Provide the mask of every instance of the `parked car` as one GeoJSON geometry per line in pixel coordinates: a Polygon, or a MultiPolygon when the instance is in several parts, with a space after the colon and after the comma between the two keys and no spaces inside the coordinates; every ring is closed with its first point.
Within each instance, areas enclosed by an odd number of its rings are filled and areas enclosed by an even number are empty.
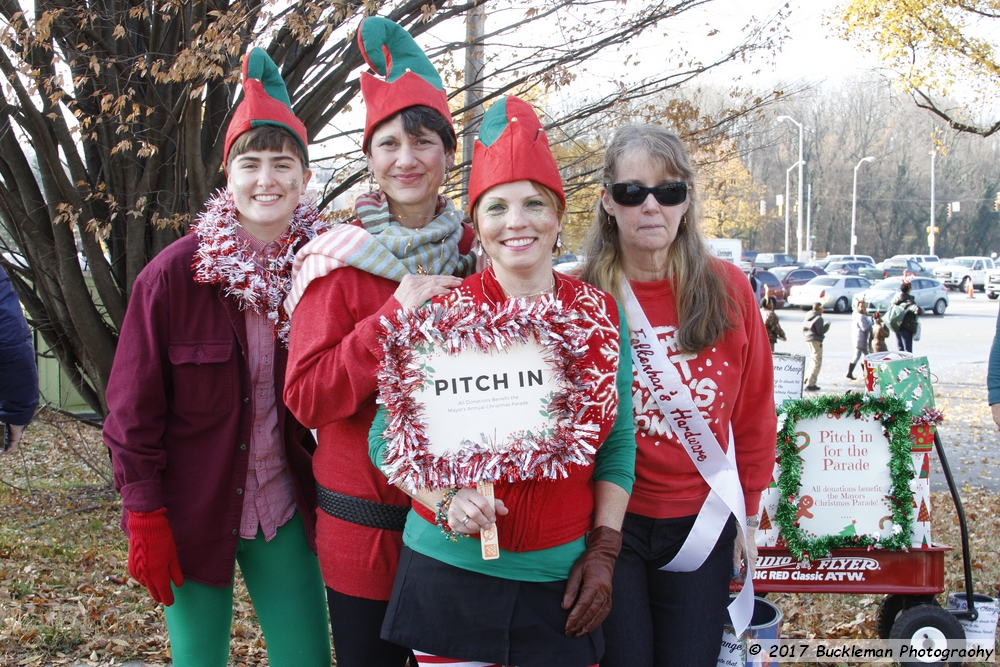
{"type": "Polygon", "coordinates": [[[848,311],[854,294],[871,286],[871,281],[861,277],[845,276],[831,276],[827,275],[814,278],[805,284],[792,287],[787,301],[789,305],[800,307],[804,311],[813,307],[814,303],[819,302],[823,304],[824,309],[832,309],[837,313],[843,313],[848,311]]]}
{"type": "Polygon", "coordinates": [[[950,288],[967,291],[970,283],[974,288],[985,290],[986,273],[996,268],[993,258],[987,257],[966,256],[947,260],[947,265],[943,262],[933,270],[933,276],[950,288]]]}
{"type": "Polygon", "coordinates": [[[752,263],[759,269],[768,269],[780,266],[798,266],[799,264],[791,254],[777,253],[758,253],[752,263]]]}
{"type": "Polygon", "coordinates": [[[576,275],[585,258],[581,256],[579,257],[571,253],[566,253],[557,258],[553,262],[553,268],[560,273],[576,275]]]}
{"type": "Polygon", "coordinates": [[[993,299],[997,299],[1000,294],[1000,268],[987,272],[986,278],[984,286],[984,290],[988,298],[993,299]]]}
{"type": "Polygon", "coordinates": [[[939,264],[940,260],[937,255],[901,254],[903,255],[895,255],[893,259],[903,258],[904,259],[910,259],[918,262],[927,270],[931,271],[939,264]]]}
{"type": "Polygon", "coordinates": [[[898,257],[895,257],[884,260],[879,267],[871,267],[860,270],[860,275],[874,281],[896,276],[911,275],[927,277],[933,277],[932,272],[926,268],[916,260],[898,257]]]}
{"type": "Polygon", "coordinates": [[[825,269],[830,262],[841,261],[858,261],[873,265],[875,264],[874,260],[871,256],[863,255],[846,255],[832,254],[822,258],[814,260],[806,264],[807,267],[816,268],[816,267],[825,269]]]}
{"type": "MultiPolygon", "coordinates": [[[[759,293],[762,298],[765,292],[765,287],[769,288],[773,306],[776,310],[782,308],[786,305],[787,295],[787,289],[777,277],[769,271],[757,268],[756,277],[760,284],[759,293]]],[[[744,273],[748,276],[750,271],[757,267],[743,268],[744,273]]]]}
{"type": "Polygon", "coordinates": [[[769,271],[774,275],[779,278],[787,290],[796,285],[804,284],[818,275],[826,275],[823,269],[816,268],[794,267],[777,267],[769,271]]]}
{"type": "Polygon", "coordinates": [[[745,250],[741,252],[741,262],[753,263],[755,258],[760,252],[753,250],[745,250]]]}
{"type": "Polygon", "coordinates": [[[854,261],[837,261],[828,263],[825,269],[826,275],[860,275],[861,270],[872,266],[864,262],[854,261]]]}
{"type": "MultiPolygon", "coordinates": [[[[911,294],[914,298],[917,305],[925,311],[943,316],[949,304],[947,288],[939,281],[931,278],[918,277],[911,280],[911,294]]],[[[886,313],[893,299],[899,293],[903,278],[901,276],[888,278],[873,285],[866,290],[855,294],[852,301],[852,309],[860,299],[864,298],[869,313],[879,312],[886,313]]]]}

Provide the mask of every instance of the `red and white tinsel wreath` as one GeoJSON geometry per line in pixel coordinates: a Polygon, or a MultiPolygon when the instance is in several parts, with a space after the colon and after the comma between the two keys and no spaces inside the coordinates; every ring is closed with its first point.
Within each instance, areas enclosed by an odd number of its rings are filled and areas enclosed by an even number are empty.
{"type": "Polygon", "coordinates": [[[483,304],[458,303],[448,306],[433,303],[418,310],[401,310],[390,319],[383,317],[380,338],[385,354],[379,370],[379,400],[389,411],[385,433],[387,447],[383,468],[391,484],[402,482],[408,489],[470,486],[480,481],[561,479],[568,476],[571,465],[587,466],[593,463],[600,425],[580,421],[587,407],[588,383],[580,362],[587,352],[586,332],[576,322],[581,315],[566,310],[558,300],[544,299],[529,303],[515,298],[495,309],[483,304]],[[548,406],[553,426],[551,434],[543,436],[528,432],[520,435],[501,451],[466,438],[460,451],[452,456],[437,456],[429,452],[422,407],[413,396],[423,384],[424,375],[416,361],[416,346],[428,341],[452,355],[472,347],[487,353],[532,339],[543,347],[545,359],[559,386],[548,406]]]}
{"type": "Polygon", "coordinates": [[[291,269],[296,251],[302,244],[328,229],[328,223],[321,219],[312,203],[302,202],[294,210],[289,226],[276,241],[281,247],[267,268],[258,267],[247,242],[239,237],[236,205],[229,190],[222,190],[209,200],[191,230],[199,237],[199,245],[192,264],[196,283],[221,285],[224,295],[235,297],[241,311],[249,308],[266,316],[274,328],[276,338],[287,347],[290,320],[282,305],[291,287],[291,269]]]}

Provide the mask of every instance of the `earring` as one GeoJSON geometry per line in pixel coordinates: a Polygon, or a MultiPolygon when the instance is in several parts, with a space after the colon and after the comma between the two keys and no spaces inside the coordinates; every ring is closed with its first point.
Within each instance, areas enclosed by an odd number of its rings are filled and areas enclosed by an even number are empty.
{"type": "Polygon", "coordinates": [[[556,243],[555,245],[556,249],[561,249],[562,247],[561,233],[560,231],[557,235],[556,243]]]}
{"type": "Polygon", "coordinates": [[[477,240],[477,243],[475,248],[475,252],[477,256],[482,257],[483,253],[483,247],[480,241],[477,240]]]}
{"type": "Polygon", "coordinates": [[[373,174],[370,170],[368,173],[368,178],[369,190],[371,191],[376,189],[375,181],[374,180],[373,174]]]}
{"type": "Polygon", "coordinates": [[[684,227],[686,226],[687,222],[686,218],[686,214],[684,214],[681,219],[680,222],[679,226],[683,228],[684,227]]]}
{"type": "Polygon", "coordinates": [[[613,228],[616,226],[617,222],[615,216],[609,214],[608,219],[608,226],[609,228],[613,228]]]}

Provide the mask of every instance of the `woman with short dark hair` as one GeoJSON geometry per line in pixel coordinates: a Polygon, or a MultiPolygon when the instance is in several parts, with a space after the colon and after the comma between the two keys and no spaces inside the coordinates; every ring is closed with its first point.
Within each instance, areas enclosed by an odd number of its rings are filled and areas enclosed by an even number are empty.
{"type": "Polygon", "coordinates": [[[360,83],[367,108],[363,144],[369,171],[379,188],[356,198],[354,219],[320,236],[297,255],[294,284],[284,307],[293,315],[285,397],[289,408],[305,425],[318,431],[318,446],[312,462],[318,486],[317,546],[327,593],[337,664],[341,667],[403,667],[411,651],[381,639],[379,635],[400,553],[409,498],[371,466],[366,440],[376,409],[376,371],[383,352],[375,337],[380,320],[402,308],[414,308],[458,285],[475,268],[472,228],[462,222],[465,214],[439,193],[454,160],[456,142],[446,95],[437,71],[403,28],[381,17],[368,17],[359,26],[359,43],[364,57],[381,78],[363,72],[360,83]]]}

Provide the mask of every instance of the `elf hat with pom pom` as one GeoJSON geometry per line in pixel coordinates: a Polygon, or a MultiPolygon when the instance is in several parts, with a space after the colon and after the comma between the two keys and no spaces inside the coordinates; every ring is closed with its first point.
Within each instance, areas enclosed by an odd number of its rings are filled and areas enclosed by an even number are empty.
{"type": "Polygon", "coordinates": [[[367,150],[372,131],[380,123],[406,108],[414,106],[425,106],[437,110],[447,121],[454,137],[455,133],[451,121],[451,113],[440,76],[431,62],[406,30],[394,22],[381,17],[366,17],[358,28],[358,41],[361,52],[368,65],[383,78],[378,78],[366,72],[361,74],[361,90],[366,106],[366,120],[362,146],[367,150]]]}
{"type": "Polygon", "coordinates": [[[566,202],[561,176],[538,117],[531,105],[516,97],[509,96],[493,105],[484,115],[478,137],[475,143],[468,192],[469,203],[473,209],[480,196],[493,186],[523,180],[531,180],[548,187],[558,196],[564,207],[566,202]]]}
{"type": "Polygon", "coordinates": [[[280,127],[290,132],[298,141],[308,162],[308,140],[306,128],[293,112],[285,84],[277,67],[265,51],[260,48],[255,48],[243,57],[242,78],[244,98],[235,111],[227,131],[224,148],[223,165],[227,164],[230,149],[238,137],[253,128],[269,125],[280,127]]]}

